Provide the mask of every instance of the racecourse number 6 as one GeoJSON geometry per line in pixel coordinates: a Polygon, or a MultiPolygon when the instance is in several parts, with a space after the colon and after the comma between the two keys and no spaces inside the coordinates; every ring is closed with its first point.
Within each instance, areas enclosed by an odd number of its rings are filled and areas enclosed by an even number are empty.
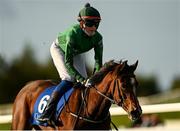
{"type": "Polygon", "coordinates": [[[39,103],[38,107],[38,111],[39,113],[43,113],[44,110],[50,97],[49,95],[46,95],[42,97],[39,103]]]}

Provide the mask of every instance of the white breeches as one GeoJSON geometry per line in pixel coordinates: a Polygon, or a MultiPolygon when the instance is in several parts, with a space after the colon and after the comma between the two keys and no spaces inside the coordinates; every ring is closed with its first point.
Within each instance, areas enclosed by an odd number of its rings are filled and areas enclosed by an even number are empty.
{"type": "MultiPolygon", "coordinates": [[[[62,80],[66,80],[74,82],[75,80],[76,79],[69,74],[67,69],[66,68],[64,60],[64,55],[60,48],[56,45],[59,43],[54,43],[58,41],[57,40],[54,42],[53,42],[50,48],[50,52],[55,66],[58,72],[60,77],[62,80]]],[[[85,60],[83,58],[83,54],[78,54],[80,55],[74,56],[73,61],[73,65],[76,70],[85,78],[87,78],[87,74],[86,69],[85,60]]]]}

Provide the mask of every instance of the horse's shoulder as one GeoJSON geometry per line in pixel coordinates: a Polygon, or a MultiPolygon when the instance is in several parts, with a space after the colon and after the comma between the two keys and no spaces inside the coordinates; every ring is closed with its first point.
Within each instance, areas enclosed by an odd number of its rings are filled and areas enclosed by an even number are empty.
{"type": "Polygon", "coordinates": [[[85,88],[77,87],[79,88],[74,88],[74,90],[71,96],[70,97],[69,102],[70,100],[70,104],[72,102],[73,103],[76,101],[74,100],[80,101],[81,100],[84,93],[85,88]]]}

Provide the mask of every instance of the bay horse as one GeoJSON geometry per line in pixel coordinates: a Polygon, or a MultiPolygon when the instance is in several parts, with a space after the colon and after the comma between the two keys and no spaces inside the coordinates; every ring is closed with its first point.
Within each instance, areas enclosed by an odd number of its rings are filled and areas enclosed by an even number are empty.
{"type": "Polygon", "coordinates": [[[131,65],[127,65],[127,61],[120,61],[116,62],[112,60],[103,65],[99,72],[95,73],[90,79],[93,84],[93,87],[83,88],[75,88],[73,92],[58,118],[62,121],[60,125],[50,126],[46,126],[32,125],[29,121],[32,114],[34,105],[36,100],[40,93],[44,91],[45,89],[57,84],[50,80],[38,80],[27,83],[20,91],[16,97],[13,105],[12,124],[11,129],[16,130],[27,130],[31,129],[46,130],[82,130],[107,130],[111,129],[111,119],[109,110],[112,104],[115,104],[122,107],[127,113],[129,118],[133,120],[140,118],[142,112],[141,107],[138,100],[135,92],[138,85],[134,72],[138,64],[138,61],[131,65]]]}

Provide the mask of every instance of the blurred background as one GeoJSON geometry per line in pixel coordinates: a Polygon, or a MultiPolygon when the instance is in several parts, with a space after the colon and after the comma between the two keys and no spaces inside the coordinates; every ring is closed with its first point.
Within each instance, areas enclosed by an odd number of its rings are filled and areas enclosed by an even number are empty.
{"type": "MultiPolygon", "coordinates": [[[[140,60],[136,73],[140,86],[138,89],[138,96],[142,105],[153,104],[173,103],[180,102],[180,18],[180,0],[88,0],[5,0],[0,0],[0,115],[10,114],[12,110],[12,104],[17,94],[24,85],[29,81],[40,79],[50,79],[59,80],[57,72],[52,62],[49,51],[50,46],[57,36],[58,33],[63,31],[77,22],[77,17],[79,12],[84,6],[86,2],[90,2],[92,6],[99,10],[102,18],[98,31],[103,35],[104,50],[103,61],[106,62],[112,59],[117,60],[128,60],[128,64],[133,64],[136,60],[140,60]]],[[[156,114],[162,121],[168,119],[175,120],[180,120],[180,112],[172,112],[174,113],[156,114]]],[[[116,124],[126,127],[132,124],[125,116],[115,116],[113,119],[116,124]]],[[[94,63],[93,58],[94,54],[93,50],[86,54],[88,72],[91,74],[94,63]]],[[[8,124],[0,125],[4,129],[8,129],[8,124]]]]}

